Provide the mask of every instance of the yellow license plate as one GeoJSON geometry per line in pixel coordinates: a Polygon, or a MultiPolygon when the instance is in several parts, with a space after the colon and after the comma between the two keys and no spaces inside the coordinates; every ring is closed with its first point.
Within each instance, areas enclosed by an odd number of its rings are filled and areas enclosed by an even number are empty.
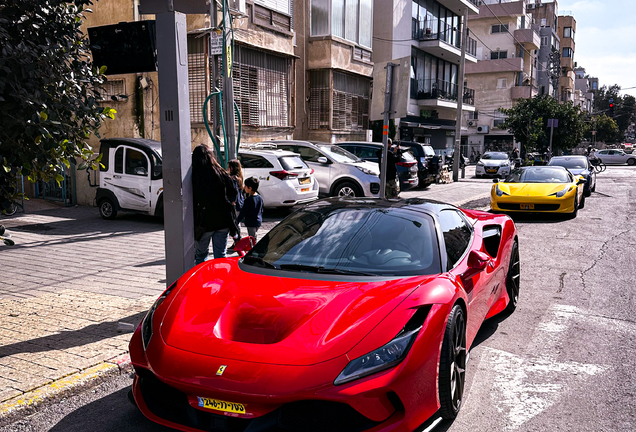
{"type": "Polygon", "coordinates": [[[521,210],[533,210],[534,208],[534,204],[521,204],[520,207],[521,210]]]}
{"type": "Polygon", "coordinates": [[[201,397],[197,397],[199,406],[205,408],[225,412],[244,414],[246,413],[245,406],[242,404],[229,402],[213,399],[201,397]]]}
{"type": "Polygon", "coordinates": [[[299,179],[299,183],[302,184],[309,184],[311,181],[310,177],[305,178],[299,179]]]}
{"type": "Polygon", "coordinates": [[[487,172],[490,173],[495,173],[499,171],[496,169],[488,169],[487,172]]]}
{"type": "Polygon", "coordinates": [[[301,192],[309,192],[310,190],[310,188],[303,188],[302,187],[301,192]]]}

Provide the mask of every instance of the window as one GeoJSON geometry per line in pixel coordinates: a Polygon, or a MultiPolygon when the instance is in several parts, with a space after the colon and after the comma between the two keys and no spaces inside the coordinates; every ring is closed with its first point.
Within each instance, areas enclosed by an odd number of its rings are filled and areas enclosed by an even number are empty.
{"type": "Polygon", "coordinates": [[[365,130],[369,128],[368,123],[369,109],[370,81],[368,78],[356,76],[333,71],[333,102],[332,125],[332,130],[365,130]]]}
{"type": "Polygon", "coordinates": [[[492,51],[491,54],[491,60],[502,59],[507,59],[507,51],[492,51]]]}
{"type": "Polygon", "coordinates": [[[241,154],[243,155],[239,155],[239,159],[243,168],[273,168],[273,164],[271,164],[268,160],[261,156],[255,155],[241,154]]]}
{"type": "Polygon", "coordinates": [[[547,20],[544,18],[542,18],[541,21],[541,26],[544,27],[547,25],[547,20]]]}
{"type": "Polygon", "coordinates": [[[505,33],[507,32],[509,28],[509,24],[496,24],[498,25],[493,25],[491,28],[491,33],[505,33]]]}
{"type": "Polygon", "coordinates": [[[372,46],[372,42],[373,0],[311,0],[311,36],[318,36],[333,35],[342,38],[369,48],[372,46]]]}
{"type": "Polygon", "coordinates": [[[289,78],[290,58],[279,56],[248,48],[237,44],[235,48],[233,71],[233,82],[234,98],[240,110],[243,125],[258,127],[290,127],[289,112],[289,78]]]}
{"type": "Polygon", "coordinates": [[[563,57],[571,58],[573,53],[571,48],[565,47],[567,48],[563,48],[563,57]]]}
{"type": "Polygon", "coordinates": [[[126,174],[129,175],[148,176],[148,161],[146,157],[142,152],[128,148],[126,150],[126,174]]]}
{"type": "Polygon", "coordinates": [[[325,129],[329,129],[330,123],[330,93],[331,89],[330,80],[330,70],[312,70],[309,75],[310,81],[310,94],[309,107],[310,111],[309,122],[309,128],[313,130],[325,129]]]}
{"type": "Polygon", "coordinates": [[[378,159],[378,154],[377,156],[378,149],[366,147],[356,147],[357,152],[356,150],[355,154],[362,159],[371,160],[373,160],[377,161],[378,159]]]}
{"type": "MultiPolygon", "coordinates": [[[[208,40],[207,36],[197,35],[188,35],[187,39],[188,57],[188,71],[189,91],[190,117],[191,123],[199,124],[204,123],[202,108],[205,100],[208,95],[206,79],[206,63],[205,44],[208,40]]],[[[207,110],[212,111],[209,105],[207,110]]]]}
{"type": "Polygon", "coordinates": [[[123,163],[124,147],[120,147],[116,150],[115,155],[115,173],[123,173],[123,163]]]}
{"type": "Polygon", "coordinates": [[[505,78],[499,78],[497,81],[497,89],[506,89],[507,87],[507,79],[505,78]]]}
{"type": "Polygon", "coordinates": [[[574,39],[574,35],[575,33],[571,27],[565,27],[563,30],[563,37],[566,38],[570,38],[574,39]]]}
{"type": "Polygon", "coordinates": [[[127,96],[126,92],[125,79],[110,79],[103,84],[103,91],[99,92],[99,100],[104,101],[125,101],[128,99],[121,96],[127,96]]]}
{"type": "Polygon", "coordinates": [[[506,120],[506,116],[499,110],[495,110],[494,114],[493,127],[500,128],[506,120]]]}
{"type": "Polygon", "coordinates": [[[307,166],[299,156],[284,156],[278,158],[279,161],[284,170],[288,170],[307,169],[307,166]]]}
{"type": "Polygon", "coordinates": [[[447,271],[451,270],[457,264],[469,247],[472,234],[471,230],[462,216],[455,210],[445,210],[440,213],[439,220],[443,234],[447,257],[447,271]]]}
{"type": "Polygon", "coordinates": [[[330,34],[329,24],[330,20],[330,0],[311,0],[311,6],[310,10],[311,16],[311,36],[318,36],[330,34]]]}
{"type": "Polygon", "coordinates": [[[549,42],[549,37],[547,36],[542,36],[541,39],[541,46],[547,46],[549,42]]]}
{"type": "Polygon", "coordinates": [[[468,113],[468,119],[471,120],[478,120],[479,118],[479,113],[476,109],[476,111],[468,113]]]}
{"type": "Polygon", "coordinates": [[[290,0],[256,0],[256,3],[260,3],[270,9],[290,15],[290,0]]]}

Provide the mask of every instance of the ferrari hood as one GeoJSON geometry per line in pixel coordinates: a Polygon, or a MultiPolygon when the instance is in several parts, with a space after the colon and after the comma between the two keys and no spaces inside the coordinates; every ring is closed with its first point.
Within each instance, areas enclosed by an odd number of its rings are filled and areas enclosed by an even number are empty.
{"type": "Polygon", "coordinates": [[[255,274],[240,270],[237,259],[213,260],[202,267],[175,293],[171,303],[162,319],[161,334],[165,343],[175,348],[203,355],[262,363],[289,365],[310,365],[330,360],[345,354],[359,342],[420,284],[429,277],[416,277],[385,281],[370,281],[342,282],[293,278],[300,276],[310,277],[314,274],[290,273],[287,278],[255,274]]]}
{"type": "Polygon", "coordinates": [[[500,190],[501,190],[511,196],[547,196],[560,191],[566,187],[573,185],[570,183],[498,183],[500,190]]]}

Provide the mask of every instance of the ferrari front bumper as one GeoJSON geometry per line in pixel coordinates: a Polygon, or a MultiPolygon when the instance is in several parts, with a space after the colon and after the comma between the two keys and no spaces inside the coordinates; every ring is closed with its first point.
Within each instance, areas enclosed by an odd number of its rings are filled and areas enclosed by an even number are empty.
{"type": "Polygon", "coordinates": [[[575,202],[576,190],[567,194],[563,198],[558,198],[554,196],[508,196],[510,195],[497,196],[493,189],[491,196],[491,207],[493,211],[508,212],[521,212],[530,213],[534,212],[541,213],[573,213],[575,209],[575,202]]]}

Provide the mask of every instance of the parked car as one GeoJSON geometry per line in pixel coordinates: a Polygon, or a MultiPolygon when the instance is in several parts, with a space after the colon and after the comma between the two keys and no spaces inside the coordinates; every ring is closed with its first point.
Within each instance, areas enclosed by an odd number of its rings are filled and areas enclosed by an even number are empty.
{"type": "Polygon", "coordinates": [[[406,141],[397,141],[401,148],[408,148],[415,158],[418,164],[418,172],[419,186],[425,188],[429,186],[430,184],[435,183],[439,174],[439,167],[433,166],[431,162],[436,155],[432,147],[429,145],[416,142],[406,141]]]}
{"type": "MultiPolygon", "coordinates": [[[[403,191],[417,187],[419,182],[418,176],[417,161],[407,147],[401,147],[400,150],[402,153],[400,162],[396,163],[397,173],[400,184],[400,189],[403,191]]],[[[379,165],[378,151],[382,151],[383,143],[367,142],[341,142],[336,144],[362,159],[379,165]]]]}
{"type": "Polygon", "coordinates": [[[186,431],[301,431],[305,432],[380,431],[407,432],[418,430],[430,418],[454,419],[464,405],[466,368],[471,347],[478,343],[477,332],[485,319],[515,311],[519,296],[520,259],[516,225],[508,216],[461,209],[446,204],[424,200],[390,201],[343,198],[315,202],[287,217],[268,233],[243,257],[209,260],[187,271],[157,299],[133,334],[128,348],[135,375],[131,394],[142,413],[156,423],[186,431]]]}
{"type": "Polygon", "coordinates": [[[333,144],[325,143],[294,140],[277,140],[271,142],[281,149],[299,154],[309,167],[313,169],[315,177],[319,184],[319,194],[325,196],[377,196],[380,188],[379,170],[377,164],[364,161],[346,150],[333,144]]]}
{"type": "Polygon", "coordinates": [[[599,159],[606,164],[627,164],[631,166],[636,165],[636,155],[632,154],[628,154],[624,151],[619,149],[606,149],[595,152],[595,156],[599,159]]]}
{"type": "Polygon", "coordinates": [[[100,171],[100,178],[95,199],[101,216],[105,219],[114,219],[119,211],[126,211],[159,216],[163,214],[163,194],[161,142],[137,138],[114,138],[101,140],[100,153],[102,157],[100,171]]]}
{"type": "Polygon", "coordinates": [[[586,156],[559,156],[557,157],[552,157],[547,166],[560,166],[566,168],[575,176],[582,176],[585,178],[586,182],[584,189],[585,196],[588,197],[596,190],[596,171],[586,156]]]}
{"type": "Polygon", "coordinates": [[[299,155],[291,152],[278,149],[269,149],[256,146],[251,146],[245,149],[239,148],[238,158],[241,162],[245,178],[255,176],[260,180],[258,193],[262,196],[264,207],[288,207],[307,203],[318,199],[319,185],[313,174],[313,170],[309,168],[299,155]]]}
{"type": "Polygon", "coordinates": [[[476,166],[475,173],[476,177],[491,176],[504,178],[510,174],[513,162],[511,162],[507,153],[503,152],[485,152],[477,163],[476,166]]]}

